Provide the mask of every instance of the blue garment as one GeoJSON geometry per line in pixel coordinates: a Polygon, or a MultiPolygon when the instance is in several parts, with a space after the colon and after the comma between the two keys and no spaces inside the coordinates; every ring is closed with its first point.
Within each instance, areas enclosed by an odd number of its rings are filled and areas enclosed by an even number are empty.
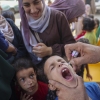
{"type": "Polygon", "coordinates": [[[57,96],[55,100],[58,100],[58,98],[57,96]]]}
{"type": "Polygon", "coordinates": [[[7,40],[6,42],[5,38],[1,32],[0,33],[0,49],[5,52],[7,50],[8,46],[9,46],[7,40]]]}
{"type": "Polygon", "coordinates": [[[84,84],[86,88],[86,91],[89,97],[93,100],[100,100],[100,88],[98,84],[94,82],[85,82],[84,84]]]}
{"type": "MultiPolygon", "coordinates": [[[[86,91],[89,97],[93,100],[100,100],[100,88],[98,84],[94,82],[86,82],[84,83],[86,90],[86,91]]],[[[57,96],[55,100],[58,100],[58,98],[57,96]]]]}

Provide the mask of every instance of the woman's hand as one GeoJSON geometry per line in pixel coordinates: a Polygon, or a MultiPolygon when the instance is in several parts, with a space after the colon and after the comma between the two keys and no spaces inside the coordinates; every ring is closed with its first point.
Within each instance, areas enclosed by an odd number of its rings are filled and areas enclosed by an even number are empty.
{"type": "Polygon", "coordinates": [[[52,54],[52,48],[51,47],[47,47],[44,43],[38,43],[34,48],[33,46],[33,51],[37,56],[42,58],[43,57],[48,56],[52,54]]]}

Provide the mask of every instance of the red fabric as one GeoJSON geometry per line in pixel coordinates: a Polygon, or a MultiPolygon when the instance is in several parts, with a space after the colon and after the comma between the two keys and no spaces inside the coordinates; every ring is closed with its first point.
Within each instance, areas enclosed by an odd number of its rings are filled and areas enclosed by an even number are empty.
{"type": "Polygon", "coordinates": [[[86,31],[83,31],[74,39],[77,40],[86,34],[86,31]]]}
{"type": "MultiPolygon", "coordinates": [[[[48,85],[42,82],[38,81],[38,89],[35,94],[31,95],[32,98],[33,96],[33,100],[46,100],[47,95],[48,91],[48,85]]],[[[17,87],[16,89],[16,93],[18,97],[19,100],[21,92],[22,91],[18,91],[17,87]]]]}
{"type": "Polygon", "coordinates": [[[48,91],[48,85],[42,82],[39,82],[38,80],[38,87],[39,85],[37,92],[32,96],[33,98],[33,100],[46,100],[46,98],[48,91]]]}

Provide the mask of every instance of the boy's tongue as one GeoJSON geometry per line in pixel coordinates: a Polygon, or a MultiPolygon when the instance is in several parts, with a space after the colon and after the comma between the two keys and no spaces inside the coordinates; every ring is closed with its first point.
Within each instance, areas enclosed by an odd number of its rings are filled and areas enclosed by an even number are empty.
{"type": "Polygon", "coordinates": [[[63,68],[62,75],[66,80],[68,80],[72,78],[72,77],[68,69],[66,67],[64,70],[63,68]]]}

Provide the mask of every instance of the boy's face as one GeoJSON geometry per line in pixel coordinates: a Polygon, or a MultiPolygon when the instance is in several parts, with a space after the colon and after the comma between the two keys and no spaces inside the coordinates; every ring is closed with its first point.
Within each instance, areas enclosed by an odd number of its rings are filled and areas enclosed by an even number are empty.
{"type": "Polygon", "coordinates": [[[68,65],[68,63],[62,58],[58,56],[53,56],[49,58],[48,58],[46,62],[45,63],[44,68],[44,72],[49,80],[51,79],[59,82],[68,87],[76,87],[77,85],[77,78],[75,73],[70,65],[68,65]]]}
{"type": "Polygon", "coordinates": [[[21,88],[28,94],[32,94],[34,91],[35,89],[36,91],[37,84],[36,73],[35,73],[33,68],[29,68],[27,69],[23,69],[17,72],[16,76],[17,80],[18,83],[21,88]]]}

